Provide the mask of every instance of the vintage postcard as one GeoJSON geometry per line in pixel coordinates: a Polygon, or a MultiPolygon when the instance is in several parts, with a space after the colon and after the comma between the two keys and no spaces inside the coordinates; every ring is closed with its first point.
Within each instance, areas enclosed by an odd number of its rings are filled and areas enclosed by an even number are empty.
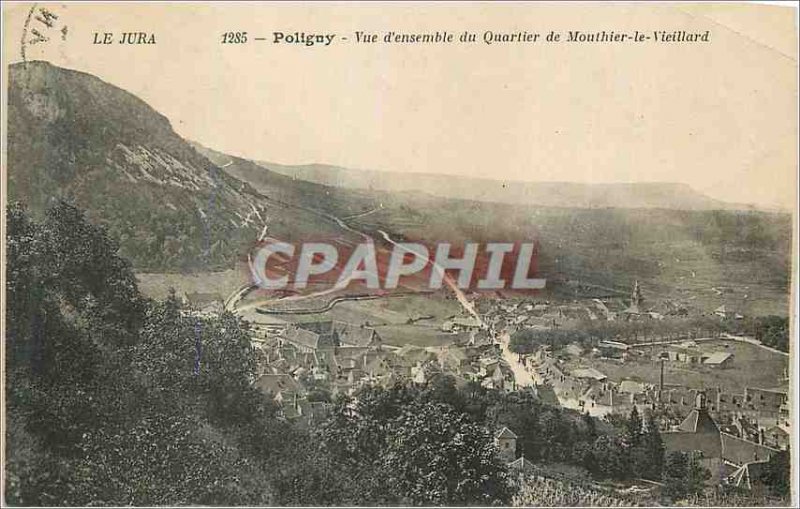
{"type": "Polygon", "coordinates": [[[796,3],[462,2],[116,2],[4,3],[2,9],[2,276],[2,505],[8,506],[797,506],[797,341],[798,12],[796,3]]]}

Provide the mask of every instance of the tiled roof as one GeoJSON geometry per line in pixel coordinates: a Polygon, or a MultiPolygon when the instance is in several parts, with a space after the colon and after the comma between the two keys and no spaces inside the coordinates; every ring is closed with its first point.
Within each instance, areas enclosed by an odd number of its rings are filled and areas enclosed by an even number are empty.
{"type": "Polygon", "coordinates": [[[536,468],[535,464],[531,462],[522,456],[521,457],[508,464],[507,466],[509,470],[518,471],[522,473],[535,472],[536,468]]]}
{"type": "Polygon", "coordinates": [[[705,409],[693,409],[678,427],[680,431],[696,433],[719,433],[719,428],[705,409]]]}
{"type": "Polygon", "coordinates": [[[320,335],[327,335],[338,340],[338,344],[346,346],[358,346],[363,347],[368,346],[376,340],[380,339],[374,328],[363,326],[359,326],[336,320],[331,321],[313,322],[306,322],[299,325],[300,328],[314,332],[320,335]]]}
{"type": "Polygon", "coordinates": [[[604,374],[597,370],[593,368],[580,368],[573,371],[572,375],[576,378],[589,378],[597,380],[603,380],[607,378],[604,374]]]}
{"type": "Polygon", "coordinates": [[[472,317],[454,317],[451,322],[454,325],[466,327],[481,327],[481,322],[479,319],[472,317]]]}
{"type": "Polygon", "coordinates": [[[664,443],[666,451],[670,452],[677,451],[689,452],[696,451],[702,451],[704,458],[720,458],[722,449],[719,434],[705,433],[699,433],[683,431],[670,431],[662,433],[662,439],[664,443]]]}
{"type": "Polygon", "coordinates": [[[642,383],[630,380],[625,380],[620,383],[619,388],[619,392],[633,394],[640,394],[645,392],[645,388],[642,383]]]}
{"type": "Polygon", "coordinates": [[[349,325],[337,329],[340,344],[345,345],[363,347],[370,346],[376,338],[377,334],[374,329],[365,327],[354,327],[349,325]]]}
{"type": "Polygon", "coordinates": [[[541,384],[536,386],[536,393],[540,401],[548,404],[555,405],[560,405],[560,401],[559,401],[554,389],[551,385],[547,384],[541,384]]]}
{"type": "Polygon", "coordinates": [[[313,349],[317,349],[319,343],[320,335],[314,332],[296,327],[289,327],[282,335],[290,342],[313,349]]]}
{"type": "Polygon", "coordinates": [[[511,431],[508,427],[504,427],[498,431],[495,435],[495,438],[500,439],[514,439],[518,438],[516,434],[511,431]]]}
{"type": "Polygon", "coordinates": [[[411,363],[422,362],[435,358],[435,354],[432,353],[419,346],[407,344],[400,349],[396,353],[399,357],[411,363]]]}
{"type": "Polygon", "coordinates": [[[713,352],[704,362],[704,364],[720,364],[733,357],[733,354],[726,352],[713,352]]]}
{"type": "Polygon", "coordinates": [[[295,381],[292,377],[287,374],[263,374],[255,381],[255,387],[266,393],[276,394],[287,391],[290,392],[302,392],[302,386],[295,381]]]}
{"type": "Polygon", "coordinates": [[[775,449],[747,440],[742,439],[732,435],[721,433],[722,453],[722,458],[738,465],[743,465],[750,462],[768,460],[770,456],[778,451],[775,449]]]}

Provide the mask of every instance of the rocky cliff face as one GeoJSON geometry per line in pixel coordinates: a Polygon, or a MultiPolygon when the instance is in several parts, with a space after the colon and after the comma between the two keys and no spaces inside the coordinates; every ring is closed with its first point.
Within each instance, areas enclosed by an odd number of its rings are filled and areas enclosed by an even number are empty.
{"type": "Polygon", "coordinates": [[[255,191],[251,186],[229,175],[218,165],[210,161],[174,132],[168,120],[135,96],[88,74],[60,68],[43,61],[11,65],[9,78],[8,143],[8,182],[10,199],[25,202],[34,214],[39,214],[55,200],[67,198],[86,210],[92,220],[104,224],[120,242],[123,254],[133,260],[136,266],[153,270],[210,268],[230,265],[245,252],[267,225],[273,235],[289,239],[335,231],[334,227],[301,210],[287,210],[287,205],[255,191]]]}

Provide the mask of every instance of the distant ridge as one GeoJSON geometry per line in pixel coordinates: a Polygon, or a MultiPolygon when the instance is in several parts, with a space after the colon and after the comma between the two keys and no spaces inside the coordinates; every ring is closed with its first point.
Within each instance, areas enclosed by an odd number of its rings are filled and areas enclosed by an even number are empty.
{"type": "Polygon", "coordinates": [[[421,192],[439,197],[538,206],[574,208],[654,208],[680,210],[756,210],[752,205],[729,203],[711,198],[682,183],[604,183],[590,184],[571,182],[538,182],[504,181],[486,178],[467,177],[428,173],[408,173],[361,170],[323,164],[287,165],[268,162],[257,162],[263,167],[286,176],[310,182],[342,188],[396,192],[421,192]]]}

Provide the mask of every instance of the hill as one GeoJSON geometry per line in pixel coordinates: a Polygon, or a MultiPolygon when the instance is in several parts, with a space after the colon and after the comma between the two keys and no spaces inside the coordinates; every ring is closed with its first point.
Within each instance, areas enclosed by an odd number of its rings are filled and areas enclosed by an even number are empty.
{"type": "Polygon", "coordinates": [[[23,201],[36,216],[57,199],[67,198],[88,212],[92,220],[106,226],[121,245],[121,252],[141,270],[187,270],[228,267],[254,242],[267,223],[271,234],[286,239],[299,239],[314,235],[342,235],[335,224],[301,209],[293,209],[285,203],[259,193],[249,185],[229,175],[217,164],[210,161],[174,132],[168,120],[137,97],[89,74],[60,68],[45,62],[30,62],[10,65],[8,103],[8,173],[9,199],[23,201]]]}
{"type": "MultiPolygon", "coordinates": [[[[529,205],[441,197],[430,193],[414,191],[386,191],[327,186],[321,194],[314,194],[317,184],[296,176],[278,175],[288,170],[236,158],[226,170],[264,193],[282,185],[300,201],[344,220],[349,227],[381,240],[383,230],[396,240],[451,241],[516,241],[539,239],[538,272],[548,279],[548,289],[543,298],[614,297],[628,298],[634,279],[642,282],[652,305],[666,300],[700,312],[709,312],[723,304],[741,313],[754,315],[771,314],[786,315],[788,311],[789,278],[792,228],[790,214],[753,210],[652,207],[577,207],[529,205]]],[[[669,188],[691,202],[692,191],[684,185],[632,185],[625,191],[635,196],[626,203],[656,203],[654,196],[663,201],[669,188]]],[[[194,145],[211,160],[230,160],[230,156],[194,145]]],[[[452,179],[452,186],[458,186],[459,179],[452,179]]],[[[678,199],[668,202],[675,207],[678,199]]],[[[325,174],[328,167],[318,167],[325,174]]],[[[591,186],[582,186],[587,193],[591,186]]]]}
{"type": "MultiPolygon", "coordinates": [[[[380,229],[396,240],[455,241],[521,241],[535,239],[540,241],[539,273],[548,279],[548,293],[555,297],[626,296],[634,279],[642,281],[646,299],[673,299],[705,311],[723,304],[736,311],[751,314],[787,314],[791,245],[791,215],[748,210],[706,209],[715,203],[683,186],[662,184],[607,187],[557,184],[553,195],[574,197],[551,206],[444,197],[428,192],[355,188],[344,178],[329,185],[306,181],[284,168],[235,157],[189,143],[174,132],[168,120],[135,96],[88,74],[59,68],[40,61],[10,66],[8,118],[8,198],[25,202],[35,217],[57,198],[69,198],[88,213],[91,220],[106,226],[138,271],[161,272],[231,269],[267,226],[270,236],[290,241],[330,238],[351,242],[369,235],[381,243],[380,229]],[[656,206],[667,203],[680,209],[656,206]]],[[[436,176],[449,182],[442,193],[476,192],[479,181],[436,176]]]]}

